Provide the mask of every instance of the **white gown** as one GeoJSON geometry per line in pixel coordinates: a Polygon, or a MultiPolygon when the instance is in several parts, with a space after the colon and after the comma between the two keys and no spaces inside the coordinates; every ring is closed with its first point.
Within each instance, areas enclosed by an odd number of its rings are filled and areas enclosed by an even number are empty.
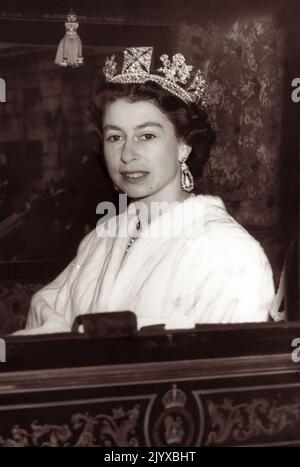
{"type": "Polygon", "coordinates": [[[174,206],[143,229],[129,251],[125,254],[129,239],[126,232],[127,211],[105,223],[85,237],[79,247],[77,257],[56,279],[33,296],[26,328],[42,327],[44,333],[70,330],[76,316],[82,314],[129,310],[136,314],[139,328],[149,325],[165,323],[167,329],[191,328],[197,323],[235,323],[267,321],[274,297],[274,287],[271,267],[260,244],[228,214],[220,198],[211,196],[199,195],[174,206]],[[118,225],[118,236],[108,236],[107,228],[118,225]]]}

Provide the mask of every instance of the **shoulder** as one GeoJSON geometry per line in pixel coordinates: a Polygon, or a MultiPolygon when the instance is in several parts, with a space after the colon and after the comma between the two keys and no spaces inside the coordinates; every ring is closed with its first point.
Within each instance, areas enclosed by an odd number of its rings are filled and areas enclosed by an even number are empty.
{"type": "Polygon", "coordinates": [[[203,226],[206,233],[217,233],[221,231],[224,232],[235,230],[246,231],[228,212],[223,201],[220,197],[216,196],[206,195],[199,195],[193,198],[193,200],[199,211],[203,212],[203,226]]]}
{"type": "Polygon", "coordinates": [[[258,241],[240,224],[228,213],[223,201],[217,196],[200,195],[193,198],[193,202],[202,209],[203,216],[201,230],[199,230],[199,234],[194,237],[190,243],[190,248],[191,254],[201,252],[201,256],[205,256],[210,263],[237,266],[246,264],[249,268],[251,265],[262,266],[269,265],[267,258],[263,249],[258,241]]]}
{"type": "Polygon", "coordinates": [[[118,215],[113,216],[108,219],[99,221],[95,229],[88,233],[81,241],[78,248],[78,255],[83,255],[88,252],[92,251],[97,248],[104,243],[106,243],[109,239],[113,239],[121,235],[120,229],[123,225],[126,218],[126,214],[124,212],[118,215]]]}
{"type": "Polygon", "coordinates": [[[77,254],[80,255],[82,254],[94,244],[96,240],[97,236],[97,234],[96,229],[94,229],[86,235],[81,241],[78,248],[77,254]]]}

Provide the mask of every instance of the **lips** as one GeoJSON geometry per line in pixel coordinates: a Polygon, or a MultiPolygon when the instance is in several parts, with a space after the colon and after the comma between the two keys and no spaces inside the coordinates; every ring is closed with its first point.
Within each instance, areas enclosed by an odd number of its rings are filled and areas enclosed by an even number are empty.
{"type": "Polygon", "coordinates": [[[127,181],[134,183],[144,180],[149,174],[149,172],[141,171],[135,171],[130,172],[126,171],[127,172],[121,172],[122,177],[127,181]]]}

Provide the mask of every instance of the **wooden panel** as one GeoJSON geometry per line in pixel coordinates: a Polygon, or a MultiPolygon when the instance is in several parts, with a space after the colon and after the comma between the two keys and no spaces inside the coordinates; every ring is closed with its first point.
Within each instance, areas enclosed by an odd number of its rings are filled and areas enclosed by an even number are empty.
{"type": "Polygon", "coordinates": [[[138,335],[130,339],[99,339],[73,335],[9,338],[7,342],[7,363],[0,365],[0,446],[35,446],[158,446],[269,445],[300,445],[300,377],[298,365],[291,359],[292,341],[300,332],[300,324],[294,323],[287,325],[242,325],[237,333],[237,325],[207,326],[192,332],[188,331],[144,335],[138,335]],[[235,335],[235,345],[226,346],[235,335]],[[238,334],[243,337],[243,344],[236,338],[238,334]],[[217,341],[219,350],[213,349],[217,341]]]}

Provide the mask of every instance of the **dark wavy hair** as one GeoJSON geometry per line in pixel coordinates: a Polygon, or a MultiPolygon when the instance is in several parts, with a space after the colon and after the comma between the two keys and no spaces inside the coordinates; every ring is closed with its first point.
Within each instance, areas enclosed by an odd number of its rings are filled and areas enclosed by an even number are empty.
{"type": "Polygon", "coordinates": [[[187,163],[194,177],[197,178],[201,176],[203,168],[209,157],[210,148],[215,139],[215,134],[209,122],[207,113],[203,108],[192,103],[187,104],[179,98],[165,90],[155,82],[149,81],[143,84],[126,84],[104,83],[99,86],[93,98],[93,100],[86,115],[89,128],[94,134],[94,148],[97,149],[101,161],[104,161],[103,153],[102,149],[103,145],[102,120],[106,105],[115,101],[121,98],[125,98],[131,102],[135,102],[145,100],[155,103],[173,124],[177,137],[182,139],[193,148],[189,157],[187,163]]]}

